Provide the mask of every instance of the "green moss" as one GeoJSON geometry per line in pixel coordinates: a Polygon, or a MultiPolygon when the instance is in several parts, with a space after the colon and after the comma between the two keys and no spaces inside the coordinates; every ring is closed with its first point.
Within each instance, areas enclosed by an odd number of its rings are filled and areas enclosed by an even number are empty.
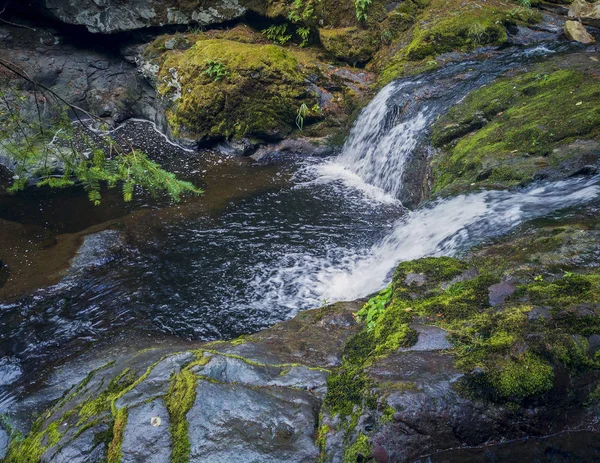
{"type": "Polygon", "coordinates": [[[600,82],[584,73],[570,70],[559,70],[550,73],[536,71],[508,79],[502,79],[489,86],[474,92],[434,125],[432,138],[435,144],[446,147],[446,153],[433,162],[433,193],[461,191],[475,187],[488,186],[508,187],[529,182],[542,170],[557,169],[574,155],[573,150],[554,150],[558,146],[564,145],[581,137],[596,140],[600,138],[600,82]]]}
{"type": "Polygon", "coordinates": [[[171,127],[176,133],[192,135],[196,138],[219,139],[238,137],[279,138],[286,135],[294,128],[297,108],[304,102],[310,108],[316,104],[316,98],[308,92],[307,85],[299,71],[298,61],[292,53],[279,46],[245,43],[222,39],[201,39],[190,50],[169,52],[162,58],[159,76],[159,95],[166,101],[172,101],[168,116],[171,127]],[[208,62],[220,62],[228,71],[230,76],[216,81],[204,74],[208,62]]]}
{"type": "Polygon", "coordinates": [[[113,434],[112,432],[113,437],[111,442],[108,447],[107,456],[107,463],[120,463],[122,456],[121,450],[125,428],[127,423],[127,409],[123,408],[117,410],[114,419],[113,434]]]}
{"type": "Polygon", "coordinates": [[[331,29],[321,29],[319,31],[321,42],[324,48],[338,59],[353,65],[363,65],[372,59],[379,47],[380,43],[380,37],[376,32],[355,27],[331,29]]]}
{"type": "Polygon", "coordinates": [[[6,457],[3,461],[5,463],[39,463],[43,455],[47,449],[55,445],[59,442],[61,435],[58,422],[53,422],[46,429],[40,432],[33,432],[24,438],[15,432],[11,433],[11,439],[6,457]]]}
{"type": "Polygon", "coordinates": [[[343,463],[353,463],[366,462],[371,461],[372,446],[369,439],[365,434],[359,433],[354,444],[344,450],[343,463]]]}
{"type": "Polygon", "coordinates": [[[192,408],[196,395],[196,390],[198,379],[190,370],[185,369],[178,374],[173,376],[169,390],[165,399],[165,404],[169,414],[171,430],[172,448],[172,452],[171,463],[184,463],[188,461],[191,449],[188,431],[187,413],[192,408]]]}
{"type": "MultiPolygon", "coordinates": [[[[433,0],[429,2],[410,2],[405,6],[401,5],[398,10],[387,19],[397,26],[391,29],[394,38],[388,52],[393,50],[393,55],[386,59],[386,54],[378,58],[379,66],[381,70],[379,84],[383,85],[394,79],[409,74],[416,69],[421,71],[435,67],[435,57],[448,52],[457,51],[465,52],[486,45],[500,45],[508,39],[504,23],[507,19],[512,8],[504,2],[491,0],[483,4],[471,1],[454,0],[450,1],[433,0]]],[[[521,20],[513,18],[513,22],[521,20]]]]}

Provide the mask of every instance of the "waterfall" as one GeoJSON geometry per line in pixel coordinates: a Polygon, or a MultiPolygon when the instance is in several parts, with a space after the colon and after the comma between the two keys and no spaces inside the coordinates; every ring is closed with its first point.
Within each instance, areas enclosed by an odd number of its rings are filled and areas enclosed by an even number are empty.
{"type": "Polygon", "coordinates": [[[422,182],[421,173],[430,152],[427,142],[431,124],[472,91],[491,82],[497,77],[517,64],[555,51],[545,47],[536,47],[509,54],[501,54],[482,61],[466,61],[449,65],[441,69],[421,76],[417,79],[407,79],[392,82],[383,88],[363,110],[354,125],[341,153],[336,159],[317,168],[319,181],[341,181],[360,190],[369,197],[386,203],[393,199],[419,203],[422,182]],[[415,191],[419,197],[415,199],[415,191]]]}

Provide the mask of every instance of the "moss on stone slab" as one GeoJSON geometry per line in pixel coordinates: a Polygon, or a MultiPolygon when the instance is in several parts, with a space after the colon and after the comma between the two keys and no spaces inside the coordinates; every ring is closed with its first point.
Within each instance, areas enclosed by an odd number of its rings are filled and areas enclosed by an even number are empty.
{"type": "Polygon", "coordinates": [[[189,438],[187,416],[188,411],[192,408],[196,395],[196,390],[198,379],[194,373],[188,369],[185,369],[179,373],[173,376],[169,390],[165,399],[165,404],[169,413],[172,445],[172,452],[171,463],[184,463],[189,461],[191,449],[191,444],[189,438]]]}
{"type": "Polygon", "coordinates": [[[122,456],[122,451],[121,451],[128,414],[126,408],[122,408],[117,410],[115,415],[112,436],[112,440],[108,446],[107,455],[107,463],[120,463],[122,456]]]}
{"type": "Polygon", "coordinates": [[[499,187],[504,188],[529,182],[541,174],[564,170],[568,172],[574,158],[587,156],[591,148],[558,149],[581,138],[588,140],[600,140],[600,80],[583,72],[563,69],[545,72],[544,68],[515,77],[501,79],[490,85],[474,92],[434,125],[432,136],[434,144],[444,147],[444,152],[435,159],[433,165],[433,194],[448,194],[477,187],[499,187]]]}

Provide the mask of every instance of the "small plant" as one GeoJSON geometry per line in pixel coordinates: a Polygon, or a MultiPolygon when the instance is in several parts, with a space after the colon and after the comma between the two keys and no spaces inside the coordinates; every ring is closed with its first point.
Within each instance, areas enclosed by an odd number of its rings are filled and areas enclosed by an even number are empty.
{"type": "Polygon", "coordinates": [[[284,45],[292,38],[292,34],[287,34],[287,24],[281,24],[277,25],[272,25],[268,28],[262,31],[262,32],[268,39],[277,44],[284,45]]]}
{"type": "Polygon", "coordinates": [[[206,60],[206,69],[202,73],[202,75],[206,75],[215,81],[223,79],[229,76],[229,71],[224,63],[216,60],[206,60]]]}
{"type": "Polygon", "coordinates": [[[308,108],[306,104],[302,103],[297,112],[296,123],[296,124],[300,130],[303,130],[304,122],[304,120],[308,112],[308,108]]]}
{"type": "Polygon", "coordinates": [[[306,27],[298,27],[296,31],[297,34],[302,40],[300,44],[300,47],[305,47],[308,43],[308,42],[310,35],[310,28],[306,27]]]}
{"type": "Polygon", "coordinates": [[[534,281],[537,282],[543,282],[544,280],[543,276],[542,275],[538,275],[534,277],[534,281]]]}
{"type": "Polygon", "coordinates": [[[309,21],[315,19],[315,4],[321,0],[294,0],[289,13],[288,18],[291,22],[296,23],[303,21],[309,21]]]}
{"type": "Polygon", "coordinates": [[[367,19],[367,11],[369,7],[372,3],[372,0],[355,0],[356,17],[358,21],[366,21],[367,19]]]}
{"type": "Polygon", "coordinates": [[[377,321],[388,305],[392,298],[392,285],[381,291],[367,302],[356,315],[357,320],[366,322],[368,331],[372,331],[375,327],[377,321]]]}
{"type": "Polygon", "coordinates": [[[574,276],[574,274],[575,273],[571,272],[568,271],[564,273],[563,278],[568,278],[574,276]]]}
{"type": "Polygon", "coordinates": [[[525,8],[530,8],[531,6],[531,0],[518,0],[519,5],[525,8]]]}
{"type": "Polygon", "coordinates": [[[389,29],[385,29],[381,34],[381,39],[382,43],[386,45],[390,45],[392,43],[393,35],[392,31],[389,29]]]}

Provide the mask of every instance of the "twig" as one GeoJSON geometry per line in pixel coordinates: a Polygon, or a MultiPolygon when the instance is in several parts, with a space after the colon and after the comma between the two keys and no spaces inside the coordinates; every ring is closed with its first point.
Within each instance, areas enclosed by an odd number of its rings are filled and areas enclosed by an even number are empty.
{"type": "MultiPolygon", "coordinates": [[[[4,19],[0,17],[0,22],[10,25],[14,27],[23,28],[36,32],[36,29],[33,28],[25,25],[15,23],[4,19]]],[[[5,12],[7,7],[5,6],[0,12],[0,16],[5,12]]]]}

